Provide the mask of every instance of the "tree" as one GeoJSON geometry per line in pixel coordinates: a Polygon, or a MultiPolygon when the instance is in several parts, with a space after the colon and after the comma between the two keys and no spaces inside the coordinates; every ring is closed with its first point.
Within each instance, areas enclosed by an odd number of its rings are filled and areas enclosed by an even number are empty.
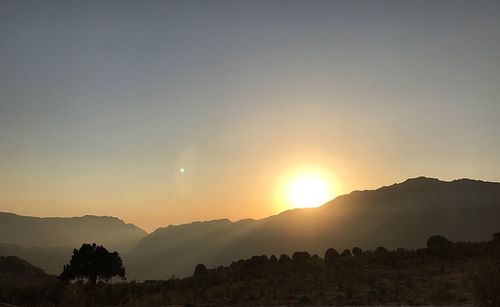
{"type": "Polygon", "coordinates": [[[381,246],[379,246],[374,250],[374,254],[377,255],[385,255],[388,251],[385,247],[381,246]]]}
{"type": "Polygon", "coordinates": [[[426,243],[427,247],[428,248],[432,250],[433,249],[445,248],[449,246],[450,245],[450,241],[448,239],[441,235],[434,235],[430,237],[429,237],[426,243]]]}
{"type": "Polygon", "coordinates": [[[329,266],[333,265],[339,257],[339,253],[333,248],[329,248],[325,253],[324,260],[326,265],[329,266]]]}
{"type": "Polygon", "coordinates": [[[430,237],[429,237],[426,244],[428,249],[431,253],[440,257],[444,256],[446,251],[451,245],[452,242],[448,240],[448,239],[441,235],[435,235],[430,237]]]}
{"type": "Polygon", "coordinates": [[[206,274],[207,270],[206,266],[203,264],[197,264],[195,268],[194,275],[195,276],[200,276],[206,274]]]}
{"type": "Polygon", "coordinates": [[[351,251],[348,249],[346,249],[339,255],[344,258],[351,257],[352,255],[351,251]]]}
{"type": "Polygon", "coordinates": [[[109,281],[113,276],[118,276],[125,280],[125,269],[123,266],[122,260],[117,252],[109,253],[105,247],[94,244],[83,244],[80,249],[74,249],[72,257],[69,263],[65,265],[63,271],[59,277],[62,280],[67,281],[86,278],[90,283],[95,284],[97,280],[109,281]]]}
{"type": "Polygon", "coordinates": [[[352,249],[352,253],[353,255],[358,257],[362,255],[363,252],[361,248],[357,247],[355,247],[352,249]]]}
{"type": "Polygon", "coordinates": [[[286,254],[281,254],[279,258],[279,263],[282,264],[286,264],[291,262],[291,257],[286,254]]]}
{"type": "Polygon", "coordinates": [[[268,260],[267,256],[263,255],[261,256],[253,256],[247,260],[246,259],[246,263],[247,267],[252,268],[262,267],[265,266],[268,262],[268,260]]]}
{"type": "Polygon", "coordinates": [[[304,252],[297,252],[293,253],[292,257],[292,261],[296,263],[306,263],[310,261],[311,260],[311,256],[308,252],[302,251],[304,252]]]}

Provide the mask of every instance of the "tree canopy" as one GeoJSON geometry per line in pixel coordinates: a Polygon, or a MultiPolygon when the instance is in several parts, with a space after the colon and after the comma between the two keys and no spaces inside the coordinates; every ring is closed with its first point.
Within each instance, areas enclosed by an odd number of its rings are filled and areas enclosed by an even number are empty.
{"type": "Polygon", "coordinates": [[[329,266],[334,264],[337,259],[338,257],[339,259],[339,253],[333,248],[329,248],[325,253],[324,258],[325,264],[329,266]]]}
{"type": "Polygon", "coordinates": [[[64,269],[59,278],[62,280],[67,281],[86,278],[91,283],[95,284],[97,280],[109,281],[113,276],[118,276],[125,280],[125,269],[123,266],[121,258],[117,252],[108,252],[108,250],[102,246],[99,246],[94,243],[92,244],[83,244],[80,249],[74,249],[72,257],[68,264],[64,265],[64,269]]]}

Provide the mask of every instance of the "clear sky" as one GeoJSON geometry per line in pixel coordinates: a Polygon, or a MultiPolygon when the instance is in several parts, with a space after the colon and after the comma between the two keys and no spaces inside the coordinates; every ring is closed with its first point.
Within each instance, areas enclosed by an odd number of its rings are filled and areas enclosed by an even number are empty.
{"type": "Polygon", "coordinates": [[[448,180],[465,177],[500,182],[500,1],[234,1],[35,1],[5,0],[0,2],[0,210],[35,216],[114,215],[150,231],[159,226],[217,218],[260,218],[290,208],[277,191],[282,179],[295,169],[310,166],[329,174],[336,194],[389,184],[422,175],[448,180]]]}

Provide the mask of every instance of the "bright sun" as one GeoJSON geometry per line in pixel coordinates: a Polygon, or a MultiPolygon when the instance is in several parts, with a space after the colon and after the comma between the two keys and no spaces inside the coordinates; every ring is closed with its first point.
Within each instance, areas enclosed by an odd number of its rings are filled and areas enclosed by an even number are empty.
{"type": "Polygon", "coordinates": [[[305,174],[294,178],[289,184],[286,192],[288,200],[292,203],[295,208],[308,208],[317,207],[325,203],[333,198],[333,194],[327,180],[316,174],[305,174]]]}

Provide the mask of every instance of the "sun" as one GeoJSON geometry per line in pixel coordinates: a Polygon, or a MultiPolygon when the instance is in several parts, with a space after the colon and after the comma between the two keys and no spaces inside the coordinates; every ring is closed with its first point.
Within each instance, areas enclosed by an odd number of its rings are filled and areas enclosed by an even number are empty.
{"type": "Polygon", "coordinates": [[[285,211],[294,208],[313,208],[318,207],[335,198],[342,189],[337,177],[331,172],[327,166],[322,165],[304,164],[306,165],[297,166],[285,169],[277,179],[277,183],[275,187],[276,207],[277,211],[285,211]]]}
{"type": "Polygon", "coordinates": [[[288,185],[286,192],[288,200],[295,208],[311,208],[320,206],[333,198],[333,191],[328,181],[318,174],[303,174],[292,179],[288,185]]]}

